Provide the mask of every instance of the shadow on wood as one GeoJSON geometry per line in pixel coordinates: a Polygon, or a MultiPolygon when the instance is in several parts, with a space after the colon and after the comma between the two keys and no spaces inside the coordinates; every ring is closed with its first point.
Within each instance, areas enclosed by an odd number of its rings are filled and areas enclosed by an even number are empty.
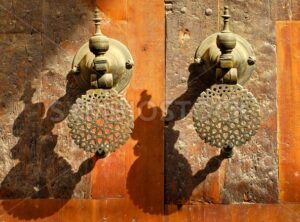
{"type": "Polygon", "coordinates": [[[76,185],[81,179],[81,177],[89,173],[93,168],[96,161],[99,157],[95,156],[84,161],[80,166],[77,172],[73,172],[71,165],[54,151],[57,143],[57,136],[52,131],[56,124],[64,120],[68,116],[71,106],[82,93],[77,87],[72,75],[68,73],[68,81],[66,94],[57,100],[47,111],[44,119],[45,107],[43,103],[33,103],[32,100],[35,90],[31,86],[30,81],[25,85],[25,89],[21,99],[25,104],[24,109],[19,115],[15,121],[13,127],[13,135],[19,138],[18,142],[11,150],[11,157],[20,161],[11,169],[2,182],[0,188],[0,199],[21,199],[18,203],[3,200],[2,205],[7,212],[12,215],[21,219],[27,219],[42,218],[50,215],[57,211],[72,197],[73,191],[76,185]],[[34,202],[22,201],[25,199],[42,199],[40,198],[55,199],[64,199],[54,204],[50,204],[46,209],[39,209],[39,205],[34,202]]]}

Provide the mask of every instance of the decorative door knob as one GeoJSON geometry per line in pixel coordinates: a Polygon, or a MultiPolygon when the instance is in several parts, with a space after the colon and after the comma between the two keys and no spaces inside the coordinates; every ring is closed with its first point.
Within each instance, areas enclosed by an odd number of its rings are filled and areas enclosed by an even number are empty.
{"type": "Polygon", "coordinates": [[[76,103],[72,106],[68,119],[71,136],[79,147],[90,152],[96,152],[99,154],[107,154],[114,151],[121,145],[125,143],[131,134],[133,126],[133,115],[130,106],[124,97],[118,93],[123,91],[128,84],[131,78],[133,66],[133,59],[127,47],[118,41],[107,37],[101,33],[100,24],[101,21],[98,8],[96,9],[94,21],[96,28],[96,32],[89,40],[89,42],[83,45],[76,54],[73,61],[73,71],[78,84],[82,89],[87,90],[85,94],[76,100],[76,103]]]}
{"type": "Polygon", "coordinates": [[[255,58],[253,50],[250,44],[240,36],[231,32],[229,28],[229,21],[230,17],[227,5],[224,9],[224,29],[219,33],[213,34],[203,41],[196,52],[195,58],[195,62],[210,67],[214,67],[215,83],[211,88],[201,93],[193,109],[193,115],[194,125],[197,132],[201,139],[213,146],[221,148],[223,153],[227,155],[227,157],[231,157],[233,147],[242,145],[249,141],[256,132],[260,124],[259,105],[255,97],[246,89],[242,86],[250,77],[255,67],[255,58]]]}

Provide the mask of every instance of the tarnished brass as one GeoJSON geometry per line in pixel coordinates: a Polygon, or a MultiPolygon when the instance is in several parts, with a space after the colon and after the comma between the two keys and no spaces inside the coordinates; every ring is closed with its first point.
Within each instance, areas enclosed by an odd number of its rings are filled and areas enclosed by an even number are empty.
{"type": "Polygon", "coordinates": [[[215,84],[209,89],[201,93],[193,109],[193,115],[194,125],[197,132],[201,139],[213,146],[222,148],[222,153],[228,158],[232,156],[232,147],[244,145],[256,132],[260,124],[260,117],[259,104],[253,95],[241,86],[250,78],[254,70],[256,61],[252,47],[246,40],[230,31],[229,24],[230,14],[227,5],[224,9],[224,27],[222,31],[211,36],[204,40],[197,50],[195,58],[195,62],[207,68],[215,77],[215,84]]]}
{"type": "Polygon", "coordinates": [[[78,85],[85,90],[92,88],[112,88],[119,92],[125,89],[129,83],[131,78],[134,64],[133,59],[127,47],[117,40],[106,37],[101,33],[99,11],[96,10],[94,19],[96,27],[96,31],[95,35],[91,37],[89,41],[80,48],[73,59],[72,70],[77,74],[76,76],[78,85]],[[108,72],[111,75],[101,77],[108,72]],[[94,74],[93,78],[90,77],[94,74]]]}
{"type": "Polygon", "coordinates": [[[102,155],[115,151],[120,145],[124,144],[131,134],[133,126],[133,115],[130,107],[125,98],[118,94],[128,85],[130,80],[134,63],[129,51],[123,44],[116,40],[108,38],[101,33],[99,12],[96,8],[94,21],[96,28],[95,35],[90,38],[88,43],[82,46],[74,57],[72,70],[79,86],[87,91],[85,95],[78,99],[71,109],[68,124],[72,137],[77,145],[84,150],[91,152],[95,152],[102,155]]]}
{"type": "Polygon", "coordinates": [[[229,19],[230,17],[228,8],[229,7],[225,8],[223,17],[224,19],[224,30],[220,33],[216,33],[210,36],[203,41],[200,45],[196,51],[195,58],[195,62],[205,66],[208,72],[211,72],[213,76],[217,70],[214,68],[218,63],[220,68],[230,68],[234,67],[237,68],[238,77],[237,82],[242,85],[248,80],[255,69],[255,64],[256,60],[253,49],[249,42],[240,36],[231,32],[229,29],[229,19]]]}
{"type": "Polygon", "coordinates": [[[240,85],[220,84],[216,84],[202,93],[201,94],[194,106],[193,112],[194,126],[200,138],[211,145],[221,148],[228,146],[239,146],[244,144],[251,139],[251,138],[256,132],[259,127],[260,122],[259,115],[259,104],[253,95],[247,90],[240,85]]]}
{"type": "Polygon", "coordinates": [[[103,152],[106,154],[115,151],[118,147],[126,142],[132,132],[133,126],[133,115],[130,107],[126,100],[113,89],[108,90],[98,89],[94,90],[92,89],[80,98],[77,99],[76,103],[72,106],[68,120],[69,121],[68,125],[71,130],[71,135],[77,145],[84,150],[91,152],[103,152]]]}

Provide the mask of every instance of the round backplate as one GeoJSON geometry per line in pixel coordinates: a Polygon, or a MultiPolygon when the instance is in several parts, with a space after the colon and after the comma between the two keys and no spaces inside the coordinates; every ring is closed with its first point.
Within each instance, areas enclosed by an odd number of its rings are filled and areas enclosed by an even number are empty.
{"type": "MultiPolygon", "coordinates": [[[[127,47],[120,42],[114,39],[109,38],[109,50],[105,53],[105,57],[106,57],[109,63],[109,69],[107,73],[113,73],[113,89],[118,92],[120,92],[129,84],[132,74],[133,67],[126,67],[126,63],[129,61],[133,63],[133,59],[127,47]]],[[[72,65],[72,67],[78,66],[80,71],[76,78],[78,85],[85,90],[91,89],[90,79],[90,75],[95,72],[91,69],[94,57],[95,59],[95,55],[90,51],[89,47],[89,43],[87,42],[79,49],[75,56],[72,65]]]]}
{"type": "MultiPolygon", "coordinates": [[[[236,61],[236,67],[238,71],[238,83],[242,85],[249,79],[255,68],[255,64],[248,64],[249,57],[254,57],[254,51],[251,46],[249,42],[240,36],[235,34],[237,41],[236,47],[233,50],[233,54],[236,61]]],[[[195,59],[201,59],[201,64],[205,66],[206,70],[214,75],[216,70],[215,69],[218,58],[221,54],[221,50],[217,47],[216,40],[218,33],[215,33],[204,40],[198,48],[195,55],[195,59]]]]}

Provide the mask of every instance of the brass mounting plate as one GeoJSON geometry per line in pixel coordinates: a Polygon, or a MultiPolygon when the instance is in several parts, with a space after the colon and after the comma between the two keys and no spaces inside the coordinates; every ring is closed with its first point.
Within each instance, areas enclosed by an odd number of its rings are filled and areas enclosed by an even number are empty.
{"type": "MultiPolygon", "coordinates": [[[[249,58],[254,58],[254,51],[252,47],[249,42],[240,36],[235,34],[237,42],[236,46],[233,50],[233,54],[235,59],[236,64],[235,65],[237,69],[238,73],[238,83],[242,85],[246,83],[252,74],[255,68],[255,64],[248,62],[249,58]]],[[[218,61],[218,59],[221,54],[220,50],[217,46],[217,37],[218,33],[215,33],[204,40],[198,48],[195,55],[195,60],[201,61],[201,64],[205,66],[205,69],[215,75],[216,71],[215,67],[218,61]]]]}
{"type": "MultiPolygon", "coordinates": [[[[133,67],[128,67],[126,64],[129,62],[133,64],[133,59],[128,49],[125,45],[118,41],[114,39],[109,38],[109,50],[105,53],[105,57],[109,60],[109,69],[107,73],[113,73],[113,89],[117,91],[118,93],[124,90],[129,83],[132,75],[133,67]]],[[[91,88],[90,79],[90,75],[94,72],[92,68],[92,63],[95,56],[89,49],[89,43],[87,42],[79,49],[75,56],[73,60],[72,67],[79,67],[79,72],[76,76],[76,81],[80,88],[87,90],[91,88]]]]}

